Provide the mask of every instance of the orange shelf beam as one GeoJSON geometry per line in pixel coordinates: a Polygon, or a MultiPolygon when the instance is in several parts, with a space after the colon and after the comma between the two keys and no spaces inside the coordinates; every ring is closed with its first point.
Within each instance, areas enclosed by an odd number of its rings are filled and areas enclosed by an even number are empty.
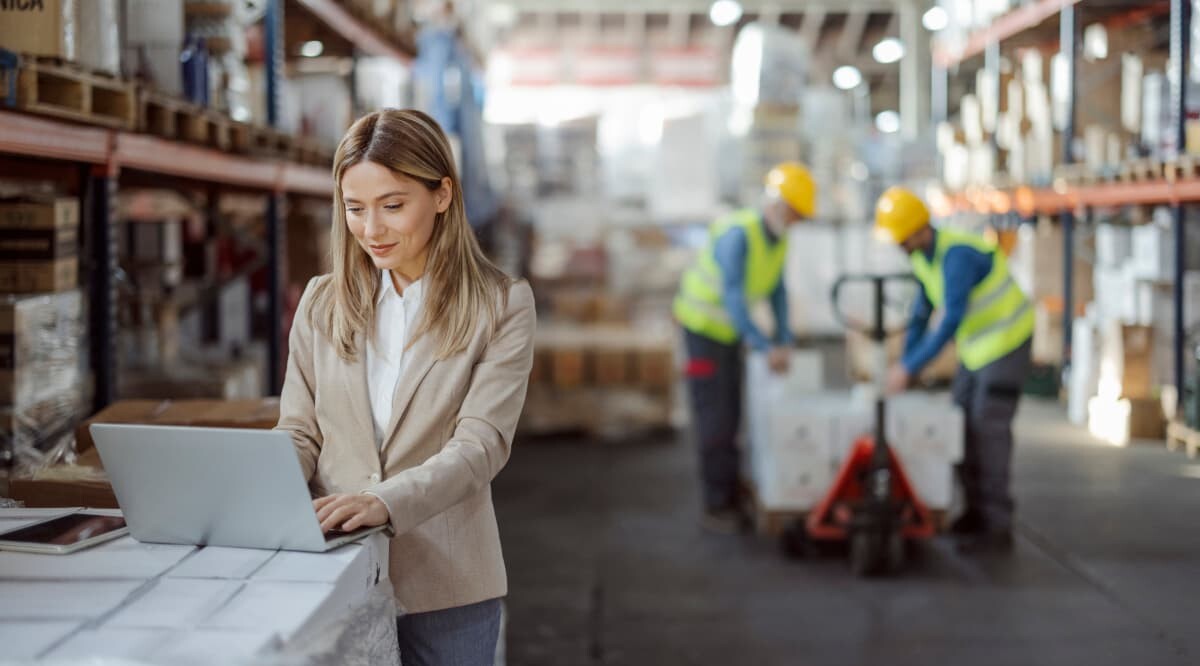
{"type": "Polygon", "coordinates": [[[332,197],[332,178],[328,170],[300,164],[235,155],[209,148],[172,141],[148,135],[73,125],[7,111],[0,111],[0,153],[106,165],[117,170],[121,167],[203,181],[271,191],[283,191],[323,197],[332,197]]]}
{"type": "Polygon", "coordinates": [[[1200,202],[1200,178],[1190,178],[1171,182],[1164,180],[1131,183],[1113,182],[1090,185],[1072,186],[1062,189],[1018,187],[1012,190],[985,190],[947,195],[942,206],[934,206],[940,214],[957,211],[973,211],[984,214],[1003,214],[1014,210],[1022,215],[1053,214],[1082,207],[1112,208],[1130,205],[1165,205],[1200,202]]]}
{"type": "Polygon", "coordinates": [[[1020,7],[996,19],[987,27],[971,33],[961,51],[949,49],[940,44],[935,45],[933,56],[936,65],[947,68],[955,66],[970,58],[982,54],[989,44],[1007,39],[1039,25],[1065,8],[1078,3],[1082,0],[1041,0],[1035,3],[1020,7]]]}
{"type": "Polygon", "coordinates": [[[78,126],[17,113],[0,110],[0,152],[26,156],[100,164],[105,164],[111,151],[110,140],[111,132],[106,129],[78,126]]]}

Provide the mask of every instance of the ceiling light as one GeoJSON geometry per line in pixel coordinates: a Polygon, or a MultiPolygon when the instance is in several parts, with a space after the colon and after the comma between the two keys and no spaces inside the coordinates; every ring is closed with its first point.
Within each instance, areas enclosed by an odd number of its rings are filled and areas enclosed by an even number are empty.
{"type": "Polygon", "coordinates": [[[855,66],[844,65],[836,69],[833,73],[833,82],[836,87],[843,90],[849,90],[859,86],[862,82],[862,74],[855,66]]]}
{"type": "Polygon", "coordinates": [[[735,24],[743,16],[743,9],[740,3],[735,0],[717,0],[711,5],[709,15],[710,19],[713,24],[719,27],[726,27],[735,24]]]}
{"type": "Polygon", "coordinates": [[[905,49],[903,43],[898,39],[893,37],[889,37],[882,40],[875,45],[872,50],[872,55],[877,62],[884,64],[889,64],[897,62],[903,58],[905,53],[905,49]]]}
{"type": "Polygon", "coordinates": [[[875,123],[876,127],[881,133],[890,134],[898,132],[900,128],[900,116],[895,110],[886,110],[879,113],[875,118],[875,123]]]}
{"type": "Polygon", "coordinates": [[[322,42],[318,40],[306,41],[301,47],[300,54],[305,57],[314,58],[321,56],[324,50],[324,46],[322,42]]]}
{"type": "Polygon", "coordinates": [[[948,27],[949,19],[947,12],[940,6],[934,6],[924,13],[922,20],[923,26],[928,30],[932,32],[940,31],[948,27]]]}

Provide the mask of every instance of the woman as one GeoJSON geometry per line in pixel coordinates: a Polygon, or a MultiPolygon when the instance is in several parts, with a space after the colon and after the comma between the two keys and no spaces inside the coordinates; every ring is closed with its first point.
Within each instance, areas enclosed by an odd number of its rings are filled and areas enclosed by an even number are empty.
{"type": "Polygon", "coordinates": [[[290,337],[290,352],[278,428],[291,434],[304,472],[319,497],[313,504],[324,531],[389,524],[395,535],[390,544],[390,575],[401,616],[397,622],[403,664],[491,664],[498,638],[501,597],[508,592],[489,483],[507,461],[531,370],[535,314],[531,288],[509,278],[483,256],[467,222],[452,154],[444,134],[430,117],[418,111],[385,110],[366,115],[352,126],[337,149],[331,250],[333,273],[312,279],[302,297],[290,337]]]}

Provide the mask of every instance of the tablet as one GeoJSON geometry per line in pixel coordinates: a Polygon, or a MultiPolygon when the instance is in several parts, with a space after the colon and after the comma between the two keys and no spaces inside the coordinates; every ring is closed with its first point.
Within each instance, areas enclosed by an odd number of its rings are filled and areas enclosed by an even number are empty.
{"type": "Polygon", "coordinates": [[[46,520],[5,532],[0,533],[0,550],[47,554],[66,554],[121,537],[129,532],[123,517],[85,511],[81,511],[46,520]]]}

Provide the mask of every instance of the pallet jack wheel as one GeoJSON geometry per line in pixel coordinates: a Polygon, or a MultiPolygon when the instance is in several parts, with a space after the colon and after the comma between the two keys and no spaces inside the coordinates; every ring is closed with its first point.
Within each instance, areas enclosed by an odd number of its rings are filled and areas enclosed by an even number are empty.
{"type": "Polygon", "coordinates": [[[884,558],[883,541],[877,532],[865,530],[860,530],[852,533],[850,537],[850,550],[849,554],[851,569],[856,576],[863,577],[876,576],[881,570],[884,558]]]}
{"type": "Polygon", "coordinates": [[[859,577],[871,577],[900,572],[904,567],[906,556],[905,543],[902,535],[898,530],[885,533],[869,530],[861,530],[853,533],[850,538],[850,560],[852,572],[859,577]]]}
{"type": "Polygon", "coordinates": [[[789,523],[780,534],[780,546],[785,556],[790,559],[804,559],[814,555],[815,545],[809,537],[804,520],[797,519],[789,523]]]}
{"type": "Polygon", "coordinates": [[[905,540],[899,531],[894,531],[888,535],[886,562],[886,568],[888,573],[893,574],[898,574],[904,569],[907,559],[907,545],[905,540]]]}

